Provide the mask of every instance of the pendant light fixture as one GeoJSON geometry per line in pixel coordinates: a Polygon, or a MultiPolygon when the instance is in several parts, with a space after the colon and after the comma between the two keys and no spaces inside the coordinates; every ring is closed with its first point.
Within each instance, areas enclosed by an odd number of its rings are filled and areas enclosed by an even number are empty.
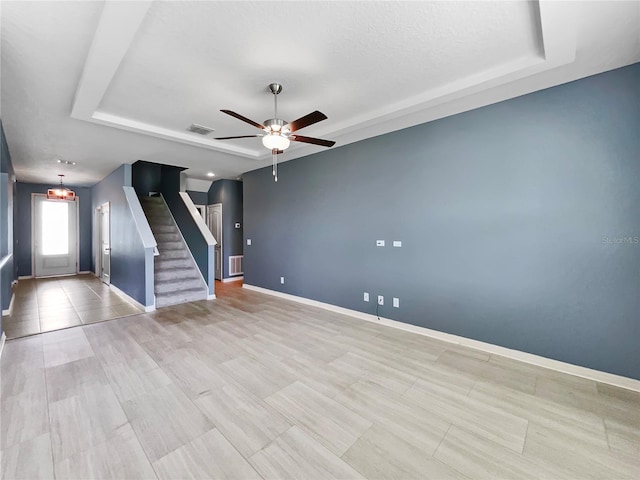
{"type": "Polygon", "coordinates": [[[48,189],[47,194],[47,199],[70,200],[75,200],[76,194],[68,188],[64,187],[63,183],[63,179],[64,175],[59,173],[60,181],[60,185],[56,188],[52,188],[48,189]]]}

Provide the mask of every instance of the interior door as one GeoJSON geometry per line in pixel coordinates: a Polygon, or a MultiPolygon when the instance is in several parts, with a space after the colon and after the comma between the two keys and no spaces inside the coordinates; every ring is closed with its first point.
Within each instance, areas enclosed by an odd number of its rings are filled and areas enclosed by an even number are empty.
{"type": "Polygon", "coordinates": [[[110,242],[110,207],[108,202],[101,206],[100,211],[100,242],[101,268],[100,277],[103,282],[110,285],[110,255],[111,251],[110,242]]]}
{"type": "Polygon", "coordinates": [[[34,272],[36,277],[64,275],[77,273],[77,246],[78,242],[77,223],[77,202],[65,200],[49,200],[43,195],[36,195],[34,199],[34,240],[33,244],[34,272]]]}
{"type": "Polygon", "coordinates": [[[206,223],[218,243],[215,247],[215,279],[222,280],[223,276],[222,233],[222,204],[215,204],[207,206],[207,216],[206,223]]]}

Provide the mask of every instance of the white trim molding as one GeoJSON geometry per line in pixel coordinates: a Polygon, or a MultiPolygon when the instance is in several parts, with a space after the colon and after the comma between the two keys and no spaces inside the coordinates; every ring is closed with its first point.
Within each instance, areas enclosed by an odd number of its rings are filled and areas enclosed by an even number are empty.
{"type": "Polygon", "coordinates": [[[367,321],[429,337],[455,344],[483,351],[487,353],[501,356],[545,368],[599,382],[635,391],[640,393],[640,380],[600,371],[556,360],[471,339],[389,319],[369,314],[298,296],[288,294],[252,285],[243,284],[243,288],[320,308],[367,321]]]}
{"type": "Polygon", "coordinates": [[[5,310],[2,310],[2,316],[10,316],[12,313],[14,304],[15,294],[16,293],[12,292],[11,297],[9,308],[5,310]]]}
{"type": "MultiPolygon", "coordinates": [[[[320,136],[333,138],[343,145],[441,118],[436,107],[498,87],[535,74],[543,73],[574,62],[576,57],[576,17],[572,2],[558,2],[554,0],[537,0],[536,22],[541,35],[539,48],[512,61],[450,82],[396,103],[361,113],[340,123],[332,123],[314,131],[320,136]]],[[[270,160],[271,153],[258,143],[252,148],[209,138],[204,138],[179,130],[100,110],[100,105],[132,45],[136,42],[137,34],[143,24],[153,2],[149,0],[134,2],[106,2],[103,9],[76,91],[71,112],[72,118],[153,137],[257,160],[270,160]]],[[[298,158],[313,152],[313,146],[297,146],[287,154],[288,159],[298,158]]]]}
{"type": "Polygon", "coordinates": [[[3,330],[0,339],[0,359],[2,355],[2,354],[6,339],[6,335],[4,331],[3,330]]]}
{"type": "Polygon", "coordinates": [[[197,226],[204,239],[208,246],[214,246],[218,243],[207,226],[204,219],[196,207],[188,193],[184,192],[178,192],[181,198],[197,226]]]}
{"type": "Polygon", "coordinates": [[[226,283],[238,281],[242,281],[244,279],[243,275],[239,275],[239,276],[224,278],[220,281],[223,283],[226,283]]]}
{"type": "Polygon", "coordinates": [[[145,312],[152,312],[156,310],[155,304],[148,306],[143,305],[139,302],[128,295],[117,287],[110,283],[109,287],[112,291],[126,300],[131,303],[140,308],[145,312]]]}

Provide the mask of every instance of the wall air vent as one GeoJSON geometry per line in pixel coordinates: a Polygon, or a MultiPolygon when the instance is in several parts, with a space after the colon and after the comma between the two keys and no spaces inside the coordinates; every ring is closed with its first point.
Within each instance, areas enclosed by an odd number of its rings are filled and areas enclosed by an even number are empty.
{"type": "Polygon", "coordinates": [[[207,127],[197,124],[191,124],[187,129],[187,131],[202,135],[207,135],[213,132],[215,130],[212,128],[207,127]]]}
{"type": "Polygon", "coordinates": [[[235,256],[229,256],[229,274],[230,276],[243,274],[243,268],[242,264],[243,260],[243,255],[237,255],[235,256]]]}

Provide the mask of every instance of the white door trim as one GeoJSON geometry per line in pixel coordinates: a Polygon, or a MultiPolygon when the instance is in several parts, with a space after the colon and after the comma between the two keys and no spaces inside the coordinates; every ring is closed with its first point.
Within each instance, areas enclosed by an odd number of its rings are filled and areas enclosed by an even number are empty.
{"type": "MultiPolygon", "coordinates": [[[[39,277],[36,276],[35,259],[36,254],[35,243],[36,234],[35,229],[35,201],[37,197],[45,197],[48,195],[41,193],[32,193],[31,196],[31,273],[33,278],[47,278],[47,276],[39,277]]],[[[76,196],[73,202],[76,208],[76,270],[74,274],[60,275],[54,275],[57,276],[64,276],[79,274],[79,259],[80,247],[79,243],[80,229],[80,212],[79,205],[80,199],[76,196]]]]}
{"type": "Polygon", "coordinates": [[[97,219],[98,223],[97,247],[98,251],[97,253],[99,260],[99,269],[97,273],[98,278],[105,284],[110,285],[111,283],[110,279],[111,241],[110,243],[111,235],[111,212],[110,203],[112,203],[108,201],[101,204],[96,210],[98,215],[97,219]],[[109,266],[108,283],[104,277],[104,264],[103,243],[104,245],[103,236],[103,217],[105,209],[105,205],[109,215],[108,221],[109,225],[108,229],[109,241],[109,266]]]}
{"type": "MultiPolygon", "coordinates": [[[[224,209],[222,203],[217,203],[213,204],[207,205],[206,210],[206,222],[208,227],[211,232],[213,232],[212,224],[211,226],[209,212],[212,207],[220,207],[220,214],[221,218],[220,223],[220,231],[219,238],[215,238],[217,245],[213,248],[217,248],[219,245],[220,257],[220,280],[224,279],[224,243],[222,239],[223,235],[223,227],[224,209]]],[[[216,265],[214,265],[214,277],[216,276],[217,270],[216,265]]],[[[214,259],[215,257],[215,251],[214,253],[214,259]]]]}

